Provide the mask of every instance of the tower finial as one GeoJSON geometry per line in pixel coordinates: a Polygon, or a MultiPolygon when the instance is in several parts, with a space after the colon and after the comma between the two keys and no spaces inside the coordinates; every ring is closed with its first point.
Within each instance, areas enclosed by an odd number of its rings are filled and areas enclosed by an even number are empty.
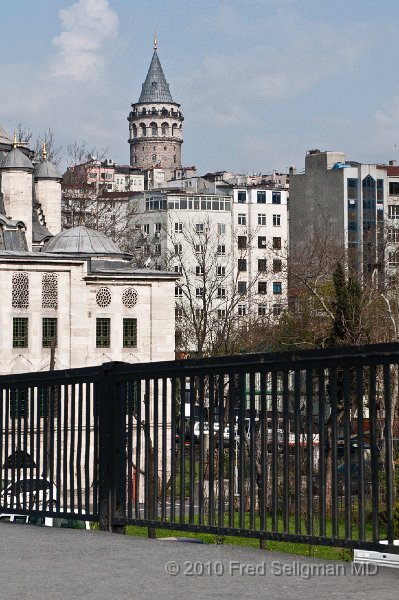
{"type": "Polygon", "coordinates": [[[43,151],[42,149],[43,160],[47,160],[47,152],[46,143],[47,142],[43,141],[43,151]]]}
{"type": "Polygon", "coordinates": [[[16,131],[14,131],[13,146],[15,148],[17,148],[17,136],[16,131]]]}
{"type": "Polygon", "coordinates": [[[156,32],[154,32],[154,50],[157,50],[157,41],[156,32]]]}

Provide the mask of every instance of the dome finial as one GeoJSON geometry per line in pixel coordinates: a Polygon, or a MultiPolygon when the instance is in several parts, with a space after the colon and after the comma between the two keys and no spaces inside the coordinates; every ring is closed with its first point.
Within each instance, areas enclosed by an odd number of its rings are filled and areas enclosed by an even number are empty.
{"type": "Polygon", "coordinates": [[[47,142],[43,141],[43,151],[42,149],[43,160],[47,160],[47,152],[46,143],[47,142]]]}
{"type": "Polygon", "coordinates": [[[16,148],[17,148],[17,134],[15,130],[14,132],[13,143],[13,147],[16,148]]]}
{"type": "Polygon", "coordinates": [[[156,32],[154,32],[154,49],[156,52],[157,48],[157,41],[156,32]]]}

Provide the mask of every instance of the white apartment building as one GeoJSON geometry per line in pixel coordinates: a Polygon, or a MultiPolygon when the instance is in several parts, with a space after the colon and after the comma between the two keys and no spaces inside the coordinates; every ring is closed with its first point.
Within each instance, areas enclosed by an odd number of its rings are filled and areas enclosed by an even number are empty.
{"type": "Polygon", "coordinates": [[[231,189],[231,195],[199,194],[186,192],[152,191],[138,195],[130,201],[135,203],[134,226],[136,233],[136,250],[143,258],[145,266],[154,265],[158,268],[167,268],[181,276],[175,287],[176,311],[177,320],[183,317],[186,304],[201,318],[205,310],[213,318],[223,318],[229,314],[241,322],[246,319],[265,319],[278,317],[286,303],[287,293],[287,273],[286,264],[287,242],[287,190],[245,187],[231,189]]]}

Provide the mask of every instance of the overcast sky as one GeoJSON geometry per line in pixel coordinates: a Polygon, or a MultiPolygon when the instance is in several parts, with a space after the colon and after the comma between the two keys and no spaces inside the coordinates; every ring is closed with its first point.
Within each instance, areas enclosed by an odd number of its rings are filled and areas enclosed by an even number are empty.
{"type": "Polygon", "coordinates": [[[0,122],[11,134],[18,121],[26,124],[37,134],[51,127],[59,144],[65,148],[70,142],[85,140],[89,146],[109,147],[108,156],[120,163],[129,163],[127,116],[132,102],[137,100],[151,60],[154,29],[158,39],[158,52],[174,100],[181,104],[184,117],[183,165],[196,165],[200,173],[224,169],[242,173],[255,172],[286,171],[291,164],[303,169],[305,153],[311,148],[345,151],[349,159],[367,162],[378,162],[399,158],[399,80],[397,73],[399,50],[399,0],[237,0],[222,2],[207,0],[164,1],[106,0],[0,0],[1,13],[0,28],[0,122]]]}

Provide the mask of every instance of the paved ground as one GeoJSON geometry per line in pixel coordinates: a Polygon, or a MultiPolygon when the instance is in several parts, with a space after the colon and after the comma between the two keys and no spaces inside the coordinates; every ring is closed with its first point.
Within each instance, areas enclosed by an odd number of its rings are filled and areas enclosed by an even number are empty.
{"type": "Polygon", "coordinates": [[[88,600],[161,599],[192,600],[203,599],[322,600],[364,600],[398,600],[399,569],[381,568],[377,574],[353,574],[350,563],[327,562],[316,559],[299,559],[290,555],[226,545],[219,546],[144,539],[93,531],[41,528],[28,525],[0,523],[0,600],[34,600],[83,599],[88,600]]]}

